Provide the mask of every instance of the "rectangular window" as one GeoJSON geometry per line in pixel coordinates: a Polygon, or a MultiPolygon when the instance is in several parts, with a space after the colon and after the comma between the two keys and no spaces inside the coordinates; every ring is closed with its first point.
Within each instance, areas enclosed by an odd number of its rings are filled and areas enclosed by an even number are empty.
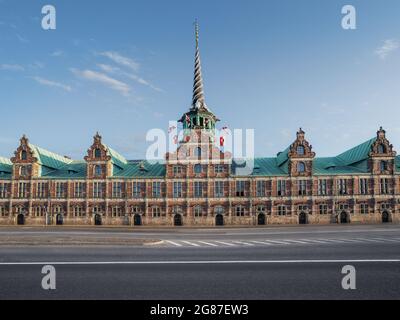
{"type": "Polygon", "coordinates": [[[389,194],[389,182],[387,178],[383,178],[381,179],[380,180],[380,193],[383,194],[389,194]]]}
{"type": "Polygon", "coordinates": [[[320,204],[319,207],[319,214],[324,215],[328,214],[328,205],[326,204],[320,204]]]}
{"type": "Polygon", "coordinates": [[[102,197],[103,187],[102,183],[100,182],[94,182],[93,185],[93,198],[100,198],[102,197]]]}
{"type": "Polygon", "coordinates": [[[178,198],[182,197],[182,182],[173,182],[173,196],[174,198],[178,198]]]}
{"type": "Polygon", "coordinates": [[[21,198],[26,198],[27,190],[27,184],[23,182],[20,182],[18,185],[18,197],[21,198]]]}
{"type": "Polygon", "coordinates": [[[77,198],[82,198],[83,196],[84,184],[81,182],[75,182],[74,185],[74,197],[77,198]]]}
{"type": "Polygon", "coordinates": [[[340,195],[347,195],[347,180],[345,179],[340,179],[337,181],[338,193],[340,195]]]}
{"type": "Polygon", "coordinates": [[[286,206],[282,205],[279,205],[278,208],[278,214],[279,216],[283,216],[286,215],[286,206]]]}
{"type": "Polygon", "coordinates": [[[173,168],[173,172],[174,176],[182,174],[183,170],[182,166],[174,166],[173,168]]]}
{"type": "Polygon", "coordinates": [[[122,215],[122,211],[121,207],[112,207],[112,217],[121,217],[122,215]]]}
{"type": "Polygon", "coordinates": [[[153,207],[152,210],[152,214],[154,218],[158,218],[161,217],[161,208],[159,207],[153,207]]]}
{"type": "Polygon", "coordinates": [[[256,189],[257,197],[265,197],[266,193],[266,181],[257,181],[256,189]]]}
{"type": "Polygon", "coordinates": [[[286,181],[284,180],[278,180],[277,183],[277,195],[280,196],[285,196],[286,192],[286,181]]]}
{"type": "Polygon", "coordinates": [[[363,214],[368,214],[369,212],[369,208],[368,204],[360,204],[360,213],[363,214]]]}
{"type": "Polygon", "coordinates": [[[63,198],[65,197],[64,188],[64,183],[60,182],[57,182],[56,185],[56,198],[63,198]]]}
{"type": "Polygon", "coordinates": [[[236,216],[240,217],[245,216],[245,208],[242,206],[237,206],[236,209],[236,216]]]}
{"type": "Polygon", "coordinates": [[[161,196],[161,182],[153,182],[152,185],[152,196],[155,198],[160,198],[161,196]]]}
{"type": "Polygon", "coordinates": [[[226,172],[225,171],[225,166],[223,165],[215,165],[214,169],[214,173],[217,174],[226,172]]]}
{"type": "Polygon", "coordinates": [[[36,197],[39,198],[45,198],[46,196],[46,183],[42,182],[38,182],[37,184],[36,197]]]}
{"type": "Polygon", "coordinates": [[[303,196],[307,194],[307,181],[305,180],[298,180],[298,194],[301,196],[303,196]]]}
{"type": "Polygon", "coordinates": [[[6,210],[6,208],[4,206],[0,206],[0,217],[5,217],[7,215],[6,210]]]}
{"type": "Polygon", "coordinates": [[[194,197],[197,198],[203,197],[203,183],[198,181],[195,181],[194,184],[194,197]]]}
{"type": "Polygon", "coordinates": [[[244,197],[245,195],[245,181],[236,181],[236,197],[244,197]]]}
{"type": "Polygon", "coordinates": [[[327,180],[325,179],[320,179],[322,180],[318,180],[318,194],[319,196],[323,196],[327,195],[327,180]]]}
{"type": "Polygon", "coordinates": [[[112,197],[115,198],[121,198],[122,196],[122,183],[120,182],[113,182],[112,185],[112,197]]]}
{"type": "Polygon", "coordinates": [[[132,185],[132,194],[133,198],[137,198],[141,197],[141,186],[140,182],[133,182],[132,185]]]}
{"type": "Polygon", "coordinates": [[[216,198],[220,198],[224,197],[224,182],[222,181],[215,181],[215,191],[214,189],[215,196],[216,198]]]}
{"type": "Polygon", "coordinates": [[[368,179],[364,178],[361,178],[359,181],[359,191],[361,195],[365,195],[368,194],[368,179]]]}
{"type": "Polygon", "coordinates": [[[5,197],[6,199],[7,193],[7,185],[4,183],[0,183],[0,198],[4,199],[5,197]]]}
{"type": "Polygon", "coordinates": [[[75,217],[82,217],[84,215],[83,208],[80,206],[75,206],[73,209],[74,218],[75,217]]]}

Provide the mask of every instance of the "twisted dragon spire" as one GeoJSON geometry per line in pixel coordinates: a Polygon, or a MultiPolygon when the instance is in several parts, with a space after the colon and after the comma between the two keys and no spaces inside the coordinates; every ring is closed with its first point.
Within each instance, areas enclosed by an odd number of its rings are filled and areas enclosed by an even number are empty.
{"type": "Polygon", "coordinates": [[[199,45],[199,25],[196,19],[195,26],[196,51],[195,54],[195,62],[194,77],[193,94],[192,107],[195,109],[205,108],[207,111],[208,109],[205,103],[205,100],[203,88],[203,81],[202,76],[201,63],[199,45]]]}

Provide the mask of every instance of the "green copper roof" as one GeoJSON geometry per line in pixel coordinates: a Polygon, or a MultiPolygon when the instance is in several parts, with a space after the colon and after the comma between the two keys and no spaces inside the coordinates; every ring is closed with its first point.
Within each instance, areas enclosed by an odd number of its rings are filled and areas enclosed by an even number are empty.
{"type": "Polygon", "coordinates": [[[165,164],[159,163],[154,164],[144,160],[133,160],[128,162],[124,169],[114,173],[113,177],[118,178],[124,178],[135,177],[139,178],[160,177],[165,177],[166,171],[165,164]]]}
{"type": "Polygon", "coordinates": [[[6,158],[0,157],[0,179],[11,179],[12,169],[12,164],[10,160],[6,158]]]}
{"type": "Polygon", "coordinates": [[[54,170],[55,169],[46,168],[42,168],[42,177],[44,178],[55,179],[85,179],[86,177],[86,169],[87,165],[85,161],[72,161],[72,162],[68,164],[61,168],[54,170]]]}
{"type": "Polygon", "coordinates": [[[29,145],[29,146],[33,152],[35,157],[38,159],[39,164],[40,164],[47,167],[56,169],[64,166],[67,164],[71,163],[73,160],[46,150],[37,146],[30,144],[29,145]]]}
{"type": "Polygon", "coordinates": [[[111,148],[107,146],[105,146],[107,149],[108,153],[111,157],[111,162],[116,165],[122,168],[126,165],[127,165],[128,161],[120,154],[111,148]]]}
{"type": "Polygon", "coordinates": [[[351,165],[360,161],[368,159],[372,144],[376,141],[376,138],[373,138],[337,156],[338,159],[343,162],[343,164],[347,165],[351,165]]]}
{"type": "Polygon", "coordinates": [[[288,160],[288,156],[290,148],[289,146],[287,149],[286,149],[282,152],[278,153],[277,157],[276,158],[276,162],[278,166],[280,166],[288,160]]]}

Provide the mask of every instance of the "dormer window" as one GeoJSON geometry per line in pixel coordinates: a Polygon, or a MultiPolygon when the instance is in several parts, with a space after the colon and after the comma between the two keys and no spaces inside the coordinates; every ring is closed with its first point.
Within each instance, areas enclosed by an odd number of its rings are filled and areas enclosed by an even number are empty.
{"type": "Polygon", "coordinates": [[[102,167],[100,165],[96,165],[94,168],[94,174],[97,178],[98,177],[102,175],[102,167]]]}
{"type": "Polygon", "coordinates": [[[21,150],[21,160],[27,160],[27,153],[24,149],[22,152],[21,150]]]}
{"type": "Polygon", "coordinates": [[[386,149],[384,145],[382,144],[381,143],[378,147],[378,154],[384,154],[386,153],[386,149]]]}
{"type": "Polygon", "coordinates": [[[101,149],[97,148],[96,148],[94,152],[94,157],[98,159],[99,158],[101,158],[101,149]]]}
{"type": "Polygon", "coordinates": [[[24,177],[27,176],[28,171],[27,168],[28,167],[22,166],[20,169],[20,176],[24,177]]]}
{"type": "Polygon", "coordinates": [[[305,154],[305,150],[304,146],[300,145],[297,147],[297,154],[299,155],[303,155],[305,154]]]}
{"type": "Polygon", "coordinates": [[[303,162],[299,162],[297,165],[297,171],[300,173],[304,173],[306,168],[305,165],[305,163],[303,162]]]}

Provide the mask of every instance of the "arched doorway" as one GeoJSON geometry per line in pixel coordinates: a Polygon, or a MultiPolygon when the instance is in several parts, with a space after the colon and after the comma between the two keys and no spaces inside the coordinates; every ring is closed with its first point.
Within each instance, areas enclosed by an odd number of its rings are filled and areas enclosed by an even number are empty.
{"type": "Polygon", "coordinates": [[[18,214],[17,219],[17,224],[20,225],[24,225],[25,223],[25,216],[22,214],[18,214]]]}
{"type": "Polygon", "coordinates": [[[223,226],[224,224],[224,219],[222,214],[217,214],[215,220],[216,218],[216,226],[223,226]]]}
{"type": "Polygon", "coordinates": [[[258,216],[257,220],[257,224],[260,225],[265,225],[266,223],[265,214],[261,213],[258,216]]]}
{"type": "Polygon", "coordinates": [[[382,223],[389,223],[390,221],[390,214],[386,211],[385,210],[382,214],[382,223]]]}
{"type": "Polygon", "coordinates": [[[340,218],[340,222],[341,224],[345,224],[349,223],[349,218],[347,212],[343,211],[342,213],[341,211],[340,218]]]}
{"type": "Polygon", "coordinates": [[[98,226],[102,225],[102,219],[100,214],[95,214],[94,219],[95,225],[98,226]]]}
{"type": "Polygon", "coordinates": [[[307,214],[305,212],[301,212],[299,215],[299,224],[300,224],[304,225],[308,223],[307,214]]]}
{"type": "Polygon", "coordinates": [[[176,214],[174,217],[174,226],[181,226],[183,225],[182,221],[182,217],[181,214],[176,214]]]}
{"type": "Polygon", "coordinates": [[[134,217],[134,225],[137,226],[141,226],[142,224],[142,218],[140,214],[135,214],[134,217]]]}
{"type": "Polygon", "coordinates": [[[56,219],[56,225],[63,225],[63,215],[61,214],[57,214],[56,219]]]}

